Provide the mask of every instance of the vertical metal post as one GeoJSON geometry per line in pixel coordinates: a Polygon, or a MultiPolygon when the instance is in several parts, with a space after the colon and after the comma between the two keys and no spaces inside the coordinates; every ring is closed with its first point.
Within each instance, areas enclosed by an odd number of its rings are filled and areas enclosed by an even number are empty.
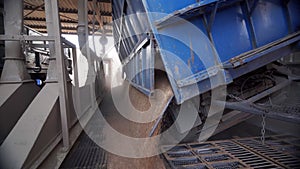
{"type": "Polygon", "coordinates": [[[57,70],[56,74],[58,78],[59,97],[60,109],[62,127],[62,131],[63,143],[65,150],[69,150],[69,131],[68,106],[67,81],[67,77],[65,64],[63,56],[61,37],[60,26],[60,20],[58,8],[58,0],[45,0],[45,9],[46,11],[50,11],[52,12],[47,12],[48,15],[52,15],[52,24],[48,24],[53,26],[52,27],[52,31],[54,32],[48,32],[49,36],[50,34],[54,36],[55,36],[54,46],[55,48],[56,62],[56,66],[57,70]]]}
{"type": "Polygon", "coordinates": [[[91,104],[92,108],[95,108],[96,104],[94,101],[97,99],[95,99],[96,97],[94,83],[95,75],[94,60],[91,56],[90,46],[89,39],[89,34],[88,19],[88,0],[84,0],[84,10],[85,26],[86,44],[86,54],[89,64],[87,82],[90,87],[91,104]]]}
{"type": "MultiPolygon", "coordinates": [[[[56,53],[57,51],[55,49],[55,42],[51,41],[49,41],[49,49],[50,53],[49,64],[47,72],[46,83],[50,83],[57,82],[57,78],[56,63],[56,53]]],[[[48,36],[54,36],[54,32],[53,17],[52,13],[53,13],[51,9],[51,4],[47,3],[45,3],[45,13],[47,30],[48,36]]]]}
{"type": "Polygon", "coordinates": [[[88,18],[88,10],[87,12],[88,6],[88,0],[82,0],[78,1],[78,31],[79,43],[81,50],[82,54],[86,57],[89,65],[88,69],[88,73],[87,78],[86,85],[89,85],[90,90],[91,104],[92,107],[95,108],[96,104],[94,101],[96,96],[95,97],[95,93],[94,89],[95,89],[93,82],[94,84],[95,75],[94,60],[91,56],[91,53],[93,53],[93,57],[95,57],[95,56],[94,52],[91,52],[90,49],[89,45],[89,41],[88,36],[89,38],[88,18]]]}
{"type": "MultiPolygon", "coordinates": [[[[29,80],[31,78],[30,77],[25,66],[25,58],[23,52],[22,54],[21,42],[17,41],[5,41],[5,61],[2,73],[1,79],[1,83],[12,83],[21,82],[25,80],[29,80]]],[[[5,34],[8,35],[19,35],[23,34],[23,1],[17,0],[4,0],[4,12],[5,10],[4,20],[5,34]]]]}
{"type": "Polygon", "coordinates": [[[81,109],[80,95],[79,90],[80,89],[79,86],[78,70],[77,57],[77,55],[76,48],[72,48],[73,63],[74,71],[74,84],[75,88],[76,108],[77,113],[81,113],[82,110],[81,109]]]}

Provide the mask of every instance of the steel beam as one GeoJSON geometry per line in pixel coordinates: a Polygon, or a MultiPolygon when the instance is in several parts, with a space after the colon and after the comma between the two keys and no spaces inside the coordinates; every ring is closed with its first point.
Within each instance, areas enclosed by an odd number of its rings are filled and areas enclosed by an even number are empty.
{"type": "MultiPolygon", "coordinates": [[[[28,17],[25,17],[24,20],[27,21],[32,21],[43,22],[47,20],[44,18],[28,17]]],[[[78,21],[69,19],[61,19],[61,21],[60,19],[61,23],[66,23],[70,24],[70,23],[74,24],[78,24],[78,21]]],[[[111,23],[107,22],[103,22],[102,20],[103,24],[103,25],[107,25],[111,23]]],[[[96,21],[95,24],[99,24],[99,21],[96,21]]],[[[89,21],[89,25],[93,24],[91,23],[93,22],[89,21]]]]}
{"type": "Polygon", "coordinates": [[[65,149],[68,150],[69,148],[69,121],[68,117],[69,113],[68,103],[67,82],[67,77],[66,70],[64,62],[62,47],[62,43],[60,29],[60,24],[58,8],[58,2],[59,1],[56,0],[52,1],[45,1],[45,8],[48,14],[47,19],[50,19],[51,21],[48,20],[48,26],[50,26],[48,33],[50,36],[54,36],[55,37],[54,46],[54,51],[52,48],[52,52],[55,51],[56,61],[57,76],[59,88],[59,92],[60,112],[61,116],[63,144],[65,149]]]}
{"type": "MultiPolygon", "coordinates": [[[[280,113],[264,111],[265,110],[267,110],[263,108],[265,107],[253,105],[253,103],[275,92],[280,90],[290,84],[290,82],[291,81],[287,80],[271,88],[244,101],[240,102],[227,102],[225,103],[225,107],[232,110],[236,110],[257,115],[261,115],[264,114],[268,117],[276,119],[290,122],[294,122],[299,123],[300,121],[300,117],[296,115],[292,115],[284,112],[280,113]]],[[[214,101],[218,104],[224,104],[224,102],[222,101],[214,101]]]]}
{"type": "MultiPolygon", "coordinates": [[[[25,63],[25,58],[22,52],[21,43],[20,41],[5,41],[5,61],[1,77],[1,82],[7,81],[12,82],[23,82],[21,81],[26,80],[30,79],[30,77],[26,70],[25,63]]],[[[23,1],[13,0],[5,0],[4,3],[4,8],[5,12],[4,19],[5,35],[1,35],[3,36],[8,35],[21,35],[23,31],[23,1]]]]}
{"type": "Polygon", "coordinates": [[[86,85],[89,85],[90,89],[90,95],[92,102],[91,104],[93,108],[94,106],[95,108],[96,104],[94,101],[96,97],[95,94],[94,89],[95,91],[95,86],[94,82],[96,74],[95,73],[94,63],[94,59],[96,55],[90,48],[89,38],[88,19],[88,11],[87,13],[88,5],[88,1],[86,0],[81,0],[83,1],[78,1],[78,36],[79,44],[82,55],[86,57],[89,66],[88,71],[87,79],[86,81],[86,85]]]}
{"type": "MultiPolygon", "coordinates": [[[[0,40],[8,41],[54,41],[55,39],[55,37],[53,36],[32,36],[13,34],[9,35],[7,34],[5,35],[0,35],[0,40]]],[[[19,43],[21,42],[17,42],[19,43]]]]}
{"type": "MultiPolygon", "coordinates": [[[[75,9],[71,9],[61,8],[59,10],[60,14],[77,14],[78,12],[79,11],[75,9]]],[[[100,12],[102,16],[109,17],[113,16],[112,15],[112,13],[103,11],[98,11],[100,12]]],[[[29,12],[35,9],[33,8],[35,7],[33,7],[26,5],[24,6],[24,10],[25,12],[29,12]]],[[[93,15],[93,11],[92,10],[88,10],[88,15],[93,15]]],[[[41,9],[34,10],[37,11],[44,11],[43,7],[39,8],[41,9]]],[[[25,15],[28,16],[30,15],[25,15]]]]}
{"type": "Polygon", "coordinates": [[[44,6],[44,3],[43,3],[40,5],[35,7],[29,12],[25,15],[25,17],[31,14],[43,6],[44,6]]]}
{"type": "MultiPolygon", "coordinates": [[[[7,154],[3,153],[3,150],[7,148],[7,151],[16,153],[20,150],[11,149],[7,147],[5,148],[3,143],[10,134],[16,124],[20,119],[23,115],[25,110],[34,98],[40,89],[35,85],[33,80],[31,80],[26,68],[25,63],[25,58],[21,46],[22,45],[20,40],[7,41],[7,39],[1,39],[5,41],[5,63],[0,82],[0,132],[1,130],[0,137],[0,168],[8,168],[3,166],[2,167],[3,154],[8,158],[12,157],[7,154]]],[[[23,31],[23,13],[22,9],[23,5],[23,1],[17,0],[4,0],[4,17],[5,21],[4,23],[5,31],[6,35],[0,35],[3,37],[9,37],[9,35],[14,35],[20,37],[23,31]]],[[[18,160],[14,155],[13,158],[16,160],[14,162],[18,160]]]]}
{"type": "Polygon", "coordinates": [[[248,99],[247,98],[247,102],[253,102],[258,101],[258,100],[263,98],[275,92],[280,90],[285,87],[289,85],[292,82],[289,80],[285,80],[287,81],[282,82],[271,88],[266,90],[265,91],[258,94],[248,99]]]}
{"type": "Polygon", "coordinates": [[[227,102],[225,107],[229,109],[242,111],[243,112],[259,115],[261,115],[265,114],[267,118],[268,117],[280,120],[289,122],[298,123],[300,122],[300,117],[296,115],[285,113],[284,112],[280,113],[268,112],[264,111],[263,106],[262,109],[258,109],[251,106],[250,104],[242,102],[235,103],[231,102],[227,102]]]}
{"type": "Polygon", "coordinates": [[[75,97],[75,101],[76,105],[75,106],[76,110],[75,110],[77,113],[81,111],[82,107],[81,109],[80,96],[79,79],[78,66],[77,61],[78,63],[77,56],[76,48],[74,48],[72,49],[73,61],[74,75],[74,79],[75,93],[74,91],[75,97]]]}

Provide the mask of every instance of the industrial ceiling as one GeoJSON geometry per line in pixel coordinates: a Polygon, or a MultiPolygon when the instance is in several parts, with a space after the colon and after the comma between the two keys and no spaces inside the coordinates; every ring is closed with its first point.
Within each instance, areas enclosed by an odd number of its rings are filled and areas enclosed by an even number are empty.
{"type": "MultiPolygon", "coordinates": [[[[111,0],[88,0],[88,16],[90,32],[91,34],[93,31],[93,22],[94,24],[94,28],[95,34],[99,34],[101,30],[105,29],[108,34],[111,34],[112,30],[112,17],[111,0]],[[103,27],[101,28],[100,24],[103,24],[103,27]]],[[[44,0],[24,0],[24,24],[29,27],[34,29],[42,33],[47,33],[46,26],[44,0]]],[[[61,23],[61,30],[62,34],[76,34],[77,30],[78,20],[78,12],[77,8],[78,0],[59,0],[59,11],[61,23]]]]}

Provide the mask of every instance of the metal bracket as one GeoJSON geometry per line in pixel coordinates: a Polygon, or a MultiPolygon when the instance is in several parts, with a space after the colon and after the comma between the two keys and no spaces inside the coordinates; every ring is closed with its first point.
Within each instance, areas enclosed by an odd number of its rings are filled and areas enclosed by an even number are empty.
{"type": "MultiPolygon", "coordinates": [[[[120,21],[121,21],[120,26],[119,30],[118,28],[119,31],[119,36],[118,45],[117,49],[119,49],[116,51],[120,51],[121,43],[121,42],[124,43],[122,42],[123,36],[122,38],[123,34],[123,26],[124,22],[123,24],[124,20],[124,11],[126,3],[125,0],[123,1],[122,10],[120,21]]],[[[117,28],[119,27],[115,27],[117,28]]]]}
{"type": "Polygon", "coordinates": [[[213,23],[214,23],[216,13],[218,8],[219,2],[218,0],[215,4],[214,9],[211,14],[210,17],[208,28],[210,31],[211,31],[213,23]]]}
{"type": "Polygon", "coordinates": [[[287,46],[293,43],[294,43],[300,39],[300,31],[299,31],[295,33],[287,36],[283,38],[268,44],[263,46],[249,51],[245,53],[243,53],[235,57],[230,59],[227,63],[224,63],[224,67],[228,68],[233,68],[237,67],[241,65],[240,63],[242,63],[244,64],[256,59],[257,58],[263,55],[267,55],[266,54],[278,49],[283,48],[281,47],[287,46]],[[230,63],[233,66],[231,67],[230,67],[230,63]]]}
{"type": "Polygon", "coordinates": [[[139,42],[137,44],[133,49],[129,55],[123,62],[122,64],[125,65],[130,61],[143,46],[149,42],[150,38],[147,34],[146,36],[144,36],[143,40],[142,40],[139,42]]]}
{"type": "Polygon", "coordinates": [[[215,46],[213,39],[212,34],[211,32],[212,28],[215,18],[219,3],[219,2],[220,1],[216,2],[213,10],[210,15],[210,17],[209,21],[207,21],[206,16],[207,15],[203,14],[202,19],[206,30],[210,40],[213,45],[215,46]]]}
{"type": "Polygon", "coordinates": [[[250,38],[253,50],[255,48],[257,48],[257,40],[256,35],[254,29],[253,22],[251,17],[254,10],[257,5],[258,1],[259,0],[256,0],[252,6],[250,8],[249,0],[246,0],[244,4],[246,5],[242,6],[244,5],[240,5],[243,7],[242,9],[245,16],[246,14],[245,19],[247,26],[247,28],[249,33],[248,33],[250,38]]]}
{"type": "Polygon", "coordinates": [[[204,71],[199,72],[188,77],[184,79],[177,81],[177,83],[178,87],[182,87],[186,86],[191,85],[204,80],[212,76],[218,75],[216,74],[218,73],[220,68],[217,66],[213,66],[215,67],[211,67],[204,71]]]}

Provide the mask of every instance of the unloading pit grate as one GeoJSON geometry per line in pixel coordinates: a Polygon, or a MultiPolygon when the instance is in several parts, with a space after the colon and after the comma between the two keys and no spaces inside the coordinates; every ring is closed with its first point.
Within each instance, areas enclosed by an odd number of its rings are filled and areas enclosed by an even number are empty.
{"type": "Polygon", "coordinates": [[[60,169],[99,169],[106,168],[106,155],[105,151],[96,144],[83,132],[78,139],[73,148],[72,148],[60,167],[60,169]]]}
{"type": "Polygon", "coordinates": [[[299,149],[300,151],[299,142],[299,138],[288,136],[270,136],[272,137],[267,137],[264,145],[260,142],[260,138],[255,138],[237,139],[218,141],[213,141],[202,143],[198,143],[182,144],[175,146],[170,149],[170,146],[163,146],[161,150],[169,150],[162,154],[168,163],[170,168],[175,169],[225,169],[248,168],[294,168],[300,168],[299,149]]]}

